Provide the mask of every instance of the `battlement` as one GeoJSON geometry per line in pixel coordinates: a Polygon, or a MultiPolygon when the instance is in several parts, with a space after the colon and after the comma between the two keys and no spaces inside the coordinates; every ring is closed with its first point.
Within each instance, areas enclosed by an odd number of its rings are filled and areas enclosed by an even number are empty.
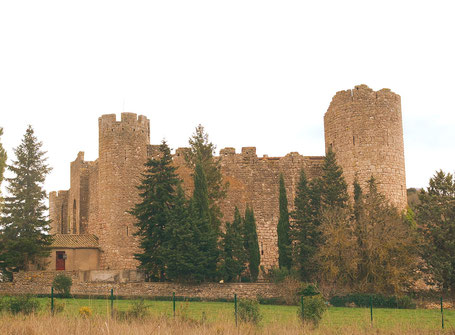
{"type": "Polygon", "coordinates": [[[242,147],[242,148],[241,152],[242,156],[253,157],[257,157],[256,152],[256,147],[242,147]]]}
{"type": "Polygon", "coordinates": [[[358,101],[365,100],[373,102],[383,100],[391,100],[400,103],[401,99],[400,95],[393,92],[388,88],[384,88],[378,91],[375,91],[366,85],[362,84],[363,85],[358,85],[353,89],[338,91],[332,99],[328,111],[334,105],[338,105],[350,103],[354,101],[358,101]]]}
{"type": "Polygon", "coordinates": [[[227,147],[220,150],[220,156],[222,156],[235,155],[236,151],[235,152],[235,148],[229,147],[227,147]]]}
{"type": "Polygon", "coordinates": [[[145,129],[149,129],[150,124],[149,120],[146,116],[142,115],[138,115],[134,113],[121,113],[120,121],[117,121],[116,114],[108,114],[102,115],[99,119],[99,123],[100,129],[113,128],[113,129],[122,127],[122,131],[126,128],[134,130],[137,128],[145,129]]]}

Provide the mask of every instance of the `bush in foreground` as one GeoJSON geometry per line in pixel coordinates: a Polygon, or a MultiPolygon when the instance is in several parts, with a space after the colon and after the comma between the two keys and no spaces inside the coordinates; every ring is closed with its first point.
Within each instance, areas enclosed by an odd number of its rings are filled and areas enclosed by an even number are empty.
{"type": "Polygon", "coordinates": [[[262,316],[260,312],[260,306],[258,301],[254,300],[247,299],[243,299],[239,301],[238,308],[238,316],[241,322],[246,322],[254,324],[258,325],[261,320],[262,320],[262,316]]]}
{"type": "Polygon", "coordinates": [[[39,301],[29,295],[18,295],[20,296],[11,297],[3,300],[2,305],[3,310],[12,314],[22,314],[26,315],[34,313],[38,311],[40,306],[39,301]]]}
{"type": "Polygon", "coordinates": [[[307,296],[303,297],[303,310],[301,304],[297,312],[300,319],[303,323],[307,323],[307,322],[311,323],[315,326],[319,326],[318,325],[324,314],[327,309],[326,303],[321,295],[315,295],[311,296],[307,296]]]}

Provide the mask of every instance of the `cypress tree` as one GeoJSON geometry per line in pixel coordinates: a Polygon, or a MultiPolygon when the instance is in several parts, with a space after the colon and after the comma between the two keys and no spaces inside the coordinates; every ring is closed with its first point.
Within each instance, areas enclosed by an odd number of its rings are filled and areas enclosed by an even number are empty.
{"type": "Polygon", "coordinates": [[[243,240],[242,231],[242,219],[239,211],[237,207],[235,207],[234,215],[234,219],[232,223],[226,222],[225,228],[226,232],[223,234],[222,245],[223,258],[221,268],[224,280],[228,282],[237,281],[245,269],[246,257],[243,240]]]}
{"type": "Polygon", "coordinates": [[[324,159],[323,169],[322,167],[323,173],[320,186],[321,196],[320,201],[322,207],[336,207],[347,208],[349,197],[347,191],[347,185],[343,176],[343,172],[341,167],[337,163],[335,154],[330,147],[324,159]]]}
{"type": "Polygon", "coordinates": [[[219,234],[222,215],[219,205],[220,200],[225,199],[228,186],[228,183],[223,182],[223,178],[221,172],[221,168],[220,161],[214,157],[216,147],[213,143],[209,141],[208,135],[205,131],[203,125],[198,125],[195,130],[195,132],[189,140],[190,149],[184,155],[187,165],[194,170],[197,164],[200,164],[204,172],[207,183],[207,194],[209,202],[210,214],[210,223],[219,234]]]}
{"type": "Polygon", "coordinates": [[[176,173],[176,168],[172,164],[172,157],[167,143],[163,140],[159,148],[159,157],[155,159],[151,158],[145,164],[146,170],[142,175],[141,184],[137,187],[140,193],[141,202],[135,205],[130,213],[137,218],[136,226],[137,228],[135,235],[139,237],[140,242],[139,245],[141,252],[135,254],[135,258],[140,262],[140,268],[144,269],[153,280],[164,280],[165,265],[163,243],[166,239],[165,233],[165,229],[172,218],[172,211],[175,205],[176,188],[181,182],[176,173]]]}
{"type": "Polygon", "coordinates": [[[248,266],[251,278],[252,281],[256,282],[259,274],[260,255],[258,239],[253,209],[247,205],[245,213],[244,226],[244,237],[245,249],[247,254],[248,260],[249,265],[248,266]]]}
{"type": "Polygon", "coordinates": [[[191,209],[192,213],[191,218],[193,220],[196,245],[197,243],[199,250],[197,262],[196,277],[197,281],[212,281],[216,279],[217,275],[217,263],[219,255],[218,244],[218,236],[217,232],[211,223],[211,212],[209,207],[209,203],[207,186],[207,182],[204,171],[201,164],[197,163],[195,168],[194,179],[194,189],[191,209]]]}
{"type": "Polygon", "coordinates": [[[290,230],[288,204],[283,174],[280,174],[279,189],[279,214],[280,212],[279,221],[277,227],[278,244],[279,262],[279,268],[286,268],[290,271],[292,264],[292,251],[291,247],[290,230]]]}
{"type": "Polygon", "coordinates": [[[320,232],[318,228],[314,223],[313,212],[310,195],[310,188],[306,176],[305,171],[301,168],[299,182],[297,187],[295,201],[294,199],[295,208],[292,214],[293,222],[293,235],[296,242],[295,245],[295,258],[300,274],[301,280],[308,282],[312,280],[317,268],[317,264],[315,257],[320,239],[320,232]]]}
{"type": "Polygon", "coordinates": [[[46,176],[52,169],[46,164],[45,152],[41,150],[42,142],[38,141],[31,126],[28,127],[21,143],[14,151],[16,158],[8,168],[14,176],[5,180],[9,183],[7,188],[8,194],[5,200],[1,222],[1,235],[0,266],[6,272],[22,270],[28,270],[31,264],[39,265],[42,257],[47,257],[50,252],[49,247],[53,239],[48,233],[50,228],[46,214],[47,208],[44,202],[47,197],[43,186],[46,176]]]}
{"type": "Polygon", "coordinates": [[[195,276],[198,265],[196,263],[199,258],[199,251],[195,239],[195,228],[190,218],[188,205],[184,195],[183,190],[179,184],[177,191],[174,207],[171,214],[171,218],[165,229],[165,233],[166,239],[163,243],[163,250],[164,262],[166,266],[166,278],[173,281],[182,282],[188,281],[190,282],[195,281],[199,277],[195,276]]]}

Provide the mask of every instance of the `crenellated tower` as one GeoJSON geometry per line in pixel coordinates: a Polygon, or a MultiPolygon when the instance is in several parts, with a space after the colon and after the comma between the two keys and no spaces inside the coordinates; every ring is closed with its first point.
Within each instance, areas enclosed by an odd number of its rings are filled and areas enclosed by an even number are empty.
{"type": "Polygon", "coordinates": [[[377,181],[379,190],[396,206],[400,209],[405,209],[407,202],[404,154],[403,134],[400,96],[387,89],[383,89],[379,91],[374,91],[365,85],[360,85],[351,90],[336,92],[324,117],[325,139],[326,152],[330,146],[336,154],[337,162],[343,169],[349,192],[353,194],[353,183],[356,175],[361,186],[365,189],[367,181],[373,176],[377,181]]]}
{"type": "Polygon", "coordinates": [[[99,241],[102,252],[100,263],[102,268],[111,269],[134,269],[138,264],[133,255],[137,250],[137,241],[133,235],[134,229],[134,217],[128,213],[138,201],[138,191],[136,187],[140,184],[140,177],[147,159],[147,148],[150,142],[150,122],[145,116],[128,113],[121,113],[121,120],[117,122],[115,114],[102,115],[99,119],[98,204],[98,223],[89,232],[99,237],[99,241]]]}

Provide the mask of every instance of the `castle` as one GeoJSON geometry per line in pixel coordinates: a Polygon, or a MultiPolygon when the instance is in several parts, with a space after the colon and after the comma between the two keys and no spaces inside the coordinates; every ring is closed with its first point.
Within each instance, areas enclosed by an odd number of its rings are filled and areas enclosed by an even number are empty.
{"type": "MultiPolygon", "coordinates": [[[[137,250],[137,238],[133,236],[135,219],[128,212],[138,200],[137,186],[146,161],[158,153],[158,145],[150,145],[150,122],[145,116],[122,112],[121,120],[117,122],[115,114],[103,115],[99,118],[99,159],[86,162],[82,151],[71,165],[71,181],[69,190],[54,192],[49,194],[51,230],[55,237],[49,265],[50,269],[64,270],[135,269],[138,264],[133,255],[137,250]]],[[[404,160],[404,152],[400,96],[385,88],[376,92],[364,85],[360,85],[351,90],[341,91],[334,96],[324,117],[325,149],[331,147],[336,154],[338,164],[342,167],[351,195],[355,176],[363,187],[372,175],[377,179],[379,189],[398,209],[404,209],[407,203],[404,160]]],[[[303,156],[294,151],[283,157],[257,157],[255,147],[245,147],[237,154],[234,148],[221,149],[219,155],[224,179],[230,183],[227,196],[221,204],[224,221],[232,221],[235,205],[243,212],[247,204],[251,205],[255,212],[262,266],[267,268],[278,264],[277,234],[276,229],[279,217],[278,205],[280,172],[284,175],[290,209],[292,209],[300,169],[304,168],[309,179],[320,176],[324,156],[303,156]]],[[[191,171],[185,164],[184,156],[185,148],[178,148],[173,156],[173,160],[184,183],[186,193],[191,194],[192,183],[191,171]]]]}

